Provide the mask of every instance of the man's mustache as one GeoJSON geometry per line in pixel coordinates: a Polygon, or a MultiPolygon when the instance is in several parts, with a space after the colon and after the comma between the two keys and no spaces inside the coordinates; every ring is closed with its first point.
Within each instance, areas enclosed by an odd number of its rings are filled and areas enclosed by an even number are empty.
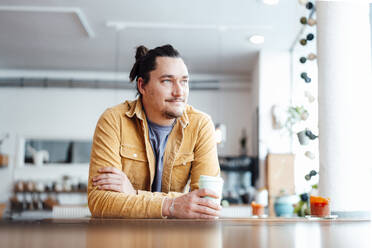
{"type": "Polygon", "coordinates": [[[185,99],[183,98],[174,98],[170,99],[166,99],[167,102],[185,102],[185,99]]]}

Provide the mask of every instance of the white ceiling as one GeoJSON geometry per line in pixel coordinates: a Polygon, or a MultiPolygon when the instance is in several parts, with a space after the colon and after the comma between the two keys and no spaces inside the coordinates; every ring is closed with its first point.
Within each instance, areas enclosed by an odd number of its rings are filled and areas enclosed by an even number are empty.
{"type": "Polygon", "coordinates": [[[76,14],[72,12],[6,11],[0,10],[0,69],[35,70],[62,70],[103,72],[116,71],[116,51],[120,51],[118,58],[118,72],[129,72],[134,61],[135,47],[142,44],[150,48],[169,43],[176,47],[184,57],[191,73],[206,74],[221,74],[249,76],[260,49],[288,50],[301,28],[299,18],[310,13],[295,0],[280,0],[279,4],[274,6],[265,5],[259,0],[190,0],[186,1],[174,0],[139,0],[135,1],[125,0],[67,0],[63,1],[53,0],[0,0],[0,9],[17,6],[57,7],[57,11],[64,7],[80,9],[85,17],[95,37],[89,37],[76,14]],[[132,23],[132,25],[120,31],[118,49],[115,48],[116,34],[115,29],[106,25],[110,21],[132,23]],[[247,39],[254,34],[265,35],[265,43],[261,45],[250,44],[247,39]]]}

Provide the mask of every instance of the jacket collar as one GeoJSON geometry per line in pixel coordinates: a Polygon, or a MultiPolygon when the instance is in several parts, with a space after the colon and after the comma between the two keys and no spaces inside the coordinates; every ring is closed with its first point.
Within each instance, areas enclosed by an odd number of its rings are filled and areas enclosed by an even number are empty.
{"type": "Polygon", "coordinates": [[[189,123],[188,115],[187,114],[187,110],[188,106],[187,105],[183,113],[183,114],[179,119],[181,124],[183,128],[186,128],[189,123]]]}
{"type": "MultiPolygon", "coordinates": [[[[129,118],[133,118],[134,114],[135,115],[141,120],[144,121],[146,118],[145,112],[143,108],[141,97],[138,97],[137,100],[133,101],[129,103],[129,110],[125,113],[129,118]]],[[[187,109],[187,105],[185,109],[185,110],[180,118],[178,118],[183,128],[184,128],[189,124],[189,120],[186,109],[187,109]]]]}
{"type": "Polygon", "coordinates": [[[138,97],[137,100],[129,102],[129,109],[126,113],[126,115],[130,118],[132,118],[135,114],[137,117],[138,118],[142,120],[145,120],[145,113],[143,109],[141,98],[142,97],[138,97]]]}

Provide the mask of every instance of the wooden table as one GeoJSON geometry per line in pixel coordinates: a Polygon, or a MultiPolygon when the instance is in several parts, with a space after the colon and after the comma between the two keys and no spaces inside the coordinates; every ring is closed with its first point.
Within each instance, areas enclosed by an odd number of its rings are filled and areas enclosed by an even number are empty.
{"type": "Polygon", "coordinates": [[[328,220],[282,219],[275,218],[261,219],[222,219],[209,221],[201,220],[152,220],[138,219],[134,220],[118,219],[101,219],[87,218],[85,219],[51,219],[33,222],[0,222],[0,247],[90,247],[102,247],[106,248],[127,247],[173,247],[177,248],[190,247],[273,247],[278,248],[283,247],[287,248],[296,247],[304,248],[309,247],[350,247],[354,248],[372,247],[372,226],[370,221],[360,220],[328,220]]]}

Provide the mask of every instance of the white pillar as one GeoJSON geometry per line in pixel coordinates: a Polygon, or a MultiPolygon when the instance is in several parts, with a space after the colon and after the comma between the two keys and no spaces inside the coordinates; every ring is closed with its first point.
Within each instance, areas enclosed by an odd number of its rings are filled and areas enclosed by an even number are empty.
{"type": "Polygon", "coordinates": [[[368,1],[361,2],[329,1],[316,1],[317,27],[317,38],[319,81],[319,149],[320,155],[319,184],[319,194],[330,198],[332,212],[336,212],[345,217],[366,217],[369,213],[372,195],[372,188],[371,184],[372,176],[372,127],[371,123],[372,109],[371,51],[369,9],[368,1]]]}

